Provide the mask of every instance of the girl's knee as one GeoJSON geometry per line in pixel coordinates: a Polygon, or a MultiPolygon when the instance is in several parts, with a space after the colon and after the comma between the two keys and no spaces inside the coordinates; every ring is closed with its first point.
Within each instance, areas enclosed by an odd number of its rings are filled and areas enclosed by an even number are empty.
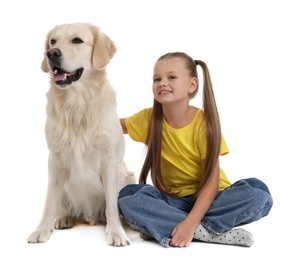
{"type": "Polygon", "coordinates": [[[248,194],[249,202],[252,204],[249,206],[255,210],[260,208],[262,210],[260,211],[265,211],[264,215],[268,214],[273,204],[273,200],[269,190],[266,184],[260,180],[256,178],[247,178],[249,179],[245,179],[238,181],[234,186],[241,187],[245,194],[248,194]]]}
{"type": "Polygon", "coordinates": [[[253,188],[256,188],[264,191],[268,193],[269,195],[270,193],[268,186],[262,181],[256,178],[250,178],[242,180],[243,181],[247,183],[249,183],[247,184],[253,188]]]}
{"type": "Polygon", "coordinates": [[[247,181],[252,188],[254,189],[256,202],[257,205],[262,207],[264,211],[265,211],[264,216],[268,215],[269,212],[272,207],[273,203],[273,200],[269,190],[266,184],[260,180],[255,178],[249,178],[251,179],[247,179],[247,181]]]}
{"type": "Polygon", "coordinates": [[[265,216],[268,215],[273,205],[273,199],[269,191],[264,189],[262,189],[262,202],[264,207],[266,207],[266,211],[265,216]]]}
{"type": "Polygon", "coordinates": [[[127,185],[120,190],[119,194],[119,198],[125,197],[126,196],[130,196],[134,194],[145,185],[137,184],[130,184],[128,185],[127,185]]]}

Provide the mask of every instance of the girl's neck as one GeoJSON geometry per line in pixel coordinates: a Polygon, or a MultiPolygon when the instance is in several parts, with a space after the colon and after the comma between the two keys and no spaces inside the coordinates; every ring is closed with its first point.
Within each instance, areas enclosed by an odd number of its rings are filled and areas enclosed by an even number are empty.
{"type": "Polygon", "coordinates": [[[163,105],[163,114],[164,118],[170,127],[174,128],[180,128],[184,127],[190,123],[193,119],[195,115],[196,111],[196,108],[187,104],[188,105],[177,107],[179,106],[175,106],[163,105]]]}

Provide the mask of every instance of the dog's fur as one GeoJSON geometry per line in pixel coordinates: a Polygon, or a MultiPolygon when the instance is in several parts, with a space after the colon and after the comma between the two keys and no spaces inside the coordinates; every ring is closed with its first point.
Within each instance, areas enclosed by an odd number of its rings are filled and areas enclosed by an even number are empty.
{"type": "Polygon", "coordinates": [[[50,88],[47,94],[47,112],[46,135],[49,151],[49,176],[47,194],[42,218],[37,228],[28,238],[29,243],[44,242],[48,240],[54,228],[60,229],[69,228],[81,220],[89,224],[106,223],[107,242],[112,245],[121,246],[129,244],[129,240],[122,225],[118,209],[117,199],[119,190],[127,184],[134,183],[134,175],[127,170],[123,160],[124,154],[124,139],[116,109],[116,94],[108,81],[105,67],[110,61],[116,51],[115,43],[97,27],[86,23],[76,23],[58,25],[48,32],[45,47],[45,56],[41,66],[42,70],[50,75],[50,88]]]}

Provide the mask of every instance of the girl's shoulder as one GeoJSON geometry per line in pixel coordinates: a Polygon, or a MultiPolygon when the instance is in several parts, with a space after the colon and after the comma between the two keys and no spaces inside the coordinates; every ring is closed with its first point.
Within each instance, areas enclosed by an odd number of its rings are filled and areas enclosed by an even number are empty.
{"type": "Polygon", "coordinates": [[[200,108],[195,107],[196,111],[196,112],[192,121],[192,123],[203,122],[204,120],[204,111],[200,108]]]}
{"type": "Polygon", "coordinates": [[[152,115],[153,108],[151,107],[147,107],[149,108],[145,108],[139,111],[130,117],[139,118],[150,119],[152,115]]]}
{"type": "Polygon", "coordinates": [[[131,125],[135,125],[140,126],[138,125],[143,125],[147,126],[149,123],[151,119],[152,113],[152,107],[150,107],[141,110],[130,116],[125,119],[125,124],[126,122],[127,127],[131,125]]]}
{"type": "MultiPolygon", "coordinates": [[[[189,125],[189,128],[196,133],[201,133],[201,134],[205,132],[206,130],[206,124],[205,120],[204,111],[200,108],[196,108],[196,113],[192,121],[189,125]]],[[[197,134],[196,135],[197,137],[197,134]]]]}

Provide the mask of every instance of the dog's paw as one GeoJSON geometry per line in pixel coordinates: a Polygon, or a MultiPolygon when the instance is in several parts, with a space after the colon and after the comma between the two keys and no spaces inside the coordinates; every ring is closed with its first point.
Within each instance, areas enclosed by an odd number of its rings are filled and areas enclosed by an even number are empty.
{"type": "Polygon", "coordinates": [[[76,221],[76,219],[72,217],[68,216],[60,218],[55,221],[55,229],[65,229],[72,228],[74,225],[76,221]]]}
{"type": "Polygon", "coordinates": [[[112,233],[108,233],[107,236],[107,241],[109,245],[120,247],[128,245],[130,245],[130,241],[126,235],[124,234],[118,233],[114,233],[114,232],[112,233]]]}
{"type": "Polygon", "coordinates": [[[53,230],[47,229],[38,229],[31,233],[31,235],[27,238],[28,243],[42,243],[46,242],[50,238],[52,231],[53,230]]]}

